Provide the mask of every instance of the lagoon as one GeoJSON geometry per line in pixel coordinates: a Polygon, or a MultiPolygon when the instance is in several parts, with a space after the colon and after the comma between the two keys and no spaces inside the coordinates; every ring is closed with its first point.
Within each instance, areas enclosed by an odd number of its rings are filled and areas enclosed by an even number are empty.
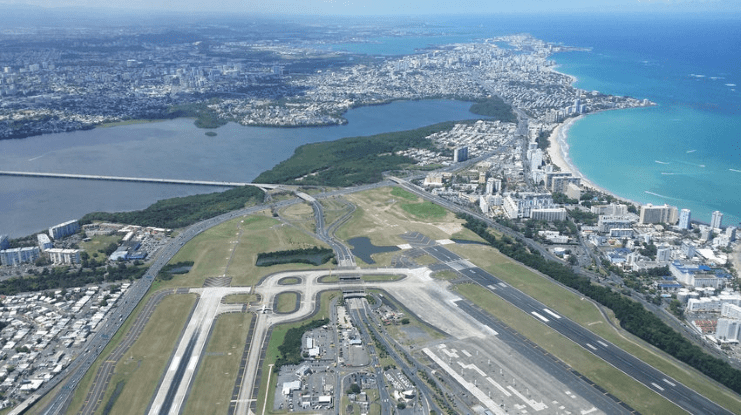
{"type": "MultiPolygon", "coordinates": [[[[356,108],[345,113],[348,124],[327,127],[283,128],[247,127],[231,123],[215,130],[217,137],[205,136],[206,130],[196,128],[189,118],[32,137],[18,140],[0,140],[0,169],[4,170],[223,181],[251,181],[259,174],[291,156],[296,147],[309,143],[412,129],[445,121],[479,118],[468,111],[471,103],[445,100],[397,101],[384,105],[356,108]]],[[[217,191],[214,187],[88,181],[79,180],[0,177],[0,233],[16,237],[24,236],[93,211],[120,211],[142,209],[160,199],[217,191]]]]}

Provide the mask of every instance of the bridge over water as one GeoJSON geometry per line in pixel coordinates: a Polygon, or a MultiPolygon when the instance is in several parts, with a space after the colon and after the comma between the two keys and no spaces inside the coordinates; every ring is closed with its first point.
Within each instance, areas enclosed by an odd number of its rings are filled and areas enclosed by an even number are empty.
{"type": "Polygon", "coordinates": [[[9,171],[0,171],[0,175],[46,178],[77,179],[88,180],[114,181],[167,184],[194,185],[228,187],[255,186],[264,190],[280,188],[291,189],[295,187],[276,184],[262,184],[242,182],[213,181],[193,180],[150,178],[96,175],[57,173],[31,172],[9,171]]]}

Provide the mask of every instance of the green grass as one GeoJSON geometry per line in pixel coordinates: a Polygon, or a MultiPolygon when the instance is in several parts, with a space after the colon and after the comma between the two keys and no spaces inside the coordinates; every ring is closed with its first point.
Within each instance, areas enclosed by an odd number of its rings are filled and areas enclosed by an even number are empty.
{"type": "Polygon", "coordinates": [[[409,201],[415,202],[420,199],[419,198],[418,196],[399,187],[394,187],[391,191],[391,195],[395,196],[400,197],[409,201]]]}
{"type": "Polygon", "coordinates": [[[201,361],[188,398],[183,413],[187,415],[218,415],[227,413],[243,350],[252,320],[252,315],[243,313],[220,314],[216,322],[207,346],[204,357],[201,361]]]}
{"type": "Polygon", "coordinates": [[[415,216],[416,218],[427,219],[439,219],[445,217],[448,212],[444,208],[426,200],[425,202],[419,203],[402,204],[402,209],[411,215],[415,216]]]}
{"type": "Polygon", "coordinates": [[[482,290],[479,285],[469,284],[457,286],[457,291],[474,302],[541,347],[559,358],[567,364],[607,390],[640,412],[648,414],[660,414],[681,413],[681,409],[659,395],[592,354],[577,346],[570,340],[539,322],[529,315],[487,290],[482,290]]]}
{"type": "Polygon", "coordinates": [[[300,283],[301,279],[297,277],[285,277],[278,281],[278,284],[281,285],[287,286],[288,285],[296,285],[300,283]]]}
{"type": "MultiPolygon", "coordinates": [[[[89,253],[92,258],[93,254],[99,251],[104,250],[112,243],[118,244],[122,239],[122,236],[119,234],[115,234],[113,235],[98,235],[91,237],[91,240],[87,242],[82,242],[79,244],[81,249],[89,253]]],[[[98,259],[104,259],[104,254],[99,253],[98,259]]]]}
{"type": "Polygon", "coordinates": [[[294,292],[284,292],[277,295],[277,299],[275,308],[275,312],[282,313],[288,313],[292,312],[296,310],[296,303],[299,297],[298,293],[294,292]]]}
{"type": "Polygon", "coordinates": [[[278,271],[316,268],[306,264],[285,264],[258,268],[255,264],[258,252],[297,249],[326,245],[295,228],[283,224],[277,220],[264,215],[251,215],[226,222],[202,233],[182,247],[170,262],[194,261],[194,265],[187,274],[177,275],[171,280],[164,283],[165,287],[201,287],[206,278],[225,275],[232,278],[231,286],[251,286],[257,283],[261,277],[278,271]]]}
{"type": "MultiPolygon", "coordinates": [[[[383,187],[346,196],[349,201],[357,206],[351,218],[336,231],[337,238],[345,240],[360,236],[367,236],[377,246],[399,245],[407,242],[398,236],[407,232],[417,231],[424,234],[433,239],[444,239],[449,238],[454,234],[465,231],[473,235],[474,234],[461,226],[463,222],[453,214],[444,210],[442,216],[426,217],[418,217],[402,208],[402,203],[397,201],[398,197],[392,195],[394,187],[383,187]]],[[[441,212],[436,208],[431,208],[437,215],[441,212]]],[[[426,206],[423,202],[415,205],[426,206]]]]}
{"type": "Polygon", "coordinates": [[[157,391],[158,384],[180,336],[195,303],[196,295],[171,295],[164,298],[155,311],[141,335],[135,343],[117,364],[108,389],[104,396],[103,402],[107,402],[113,392],[113,387],[119,382],[123,380],[125,385],[110,413],[112,415],[138,413],[144,413],[152,398],[157,391]]]}

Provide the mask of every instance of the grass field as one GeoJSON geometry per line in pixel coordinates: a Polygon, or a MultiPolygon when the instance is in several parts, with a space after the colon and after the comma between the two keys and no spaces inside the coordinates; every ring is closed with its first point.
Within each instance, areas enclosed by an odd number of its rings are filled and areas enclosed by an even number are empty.
{"type": "Polygon", "coordinates": [[[115,235],[99,235],[91,237],[91,240],[87,242],[81,242],[80,247],[92,257],[97,253],[99,259],[103,258],[104,254],[97,252],[103,250],[107,247],[112,243],[118,244],[122,239],[122,236],[114,234],[115,235]]]}
{"type": "Polygon", "coordinates": [[[297,277],[287,277],[280,279],[278,282],[279,285],[295,285],[300,283],[301,279],[297,277]]]}
{"type": "Polygon", "coordinates": [[[329,199],[324,199],[320,201],[323,208],[324,214],[324,220],[327,225],[331,224],[347,213],[351,211],[352,207],[344,198],[333,198],[329,199]]]}
{"type": "Polygon", "coordinates": [[[566,363],[642,413],[647,414],[671,414],[684,412],[667,400],[585,350],[577,346],[570,340],[538,322],[531,316],[518,309],[487,290],[482,290],[480,286],[472,284],[467,284],[456,287],[460,293],[471,300],[544,349],[557,356],[566,363]]]}
{"type": "MultiPolygon", "coordinates": [[[[566,289],[547,278],[501,254],[493,248],[481,245],[447,245],[450,250],[464,257],[508,283],[543,303],[553,310],[566,316],[593,332],[612,342],[640,359],[725,407],[741,414],[741,398],[729,390],[717,384],[695,370],[642,341],[629,333],[610,324],[592,302],[573,292],[566,289]]],[[[606,312],[614,324],[619,327],[611,311],[606,312]]],[[[557,357],[559,353],[553,352],[557,357]]]]}
{"type": "Polygon", "coordinates": [[[287,313],[294,312],[297,308],[297,301],[299,297],[298,293],[294,292],[284,292],[279,294],[276,298],[275,312],[280,313],[287,313]]]}
{"type": "Polygon", "coordinates": [[[162,287],[201,287],[206,278],[225,275],[233,278],[231,286],[251,286],[258,282],[261,277],[279,271],[293,269],[310,269],[315,267],[305,264],[287,264],[264,267],[255,266],[257,254],[263,252],[307,248],[313,246],[327,247],[323,243],[309,236],[300,230],[286,225],[275,219],[264,215],[252,215],[231,220],[202,233],[188,243],[176,254],[171,263],[190,260],[195,262],[189,273],[175,276],[172,280],[162,283],[162,287]]]}
{"type": "Polygon", "coordinates": [[[216,415],[227,414],[232,393],[243,351],[252,320],[253,315],[244,313],[228,313],[219,316],[214,327],[189,395],[184,408],[183,415],[216,415]]]}
{"type": "Polygon", "coordinates": [[[314,215],[312,207],[306,203],[301,203],[288,206],[279,211],[280,216],[291,223],[302,228],[309,232],[315,232],[316,228],[314,215]]]}
{"type": "MultiPolygon", "coordinates": [[[[263,413],[263,407],[265,403],[266,390],[268,391],[267,396],[274,396],[276,385],[276,375],[271,375],[271,385],[267,385],[267,374],[270,369],[269,365],[274,364],[279,354],[278,348],[283,342],[287,331],[291,328],[298,327],[304,324],[308,321],[318,320],[329,317],[329,304],[333,298],[339,295],[339,291],[328,291],[321,293],[319,302],[320,307],[316,315],[309,319],[303,321],[280,325],[275,327],[270,337],[266,357],[263,363],[262,370],[263,375],[260,380],[260,393],[257,399],[257,413],[263,413]]],[[[264,409],[264,413],[269,414],[285,413],[285,411],[274,412],[270,406],[264,409]]]]}
{"type": "Polygon", "coordinates": [[[405,203],[401,205],[402,209],[414,217],[421,219],[437,219],[445,217],[448,212],[440,206],[428,201],[418,203],[405,203]]]}
{"type": "MultiPolygon", "coordinates": [[[[422,212],[426,208],[413,208],[411,213],[402,207],[407,203],[407,199],[393,194],[395,187],[384,187],[354,194],[347,196],[348,200],[358,206],[351,219],[337,230],[336,235],[341,239],[346,240],[360,236],[368,236],[372,243],[379,246],[390,245],[399,245],[407,242],[398,236],[408,232],[416,231],[424,234],[433,239],[445,239],[450,238],[454,235],[469,235],[463,239],[481,240],[474,233],[462,227],[463,221],[459,219],[452,213],[443,210],[442,215],[436,214],[419,217],[415,214],[422,212]]],[[[421,203],[410,205],[428,206],[421,203]]],[[[435,213],[437,208],[432,208],[435,213]]]]}
{"type": "MultiPolygon", "coordinates": [[[[124,381],[124,387],[110,413],[112,415],[138,413],[144,413],[151,400],[168,362],[177,344],[174,339],[178,339],[195,303],[196,295],[171,295],[164,298],[156,309],[140,337],[117,364],[110,382],[109,387],[104,396],[100,410],[108,401],[113,391],[113,387],[120,381],[124,381]]],[[[87,388],[79,388],[67,413],[76,413],[81,408],[83,398],[88,392],[87,388]],[[84,389],[82,396],[78,400],[79,389],[84,389]]],[[[86,377],[96,372],[89,370],[86,377]]],[[[85,384],[84,380],[81,385],[85,384]]]]}
{"type": "Polygon", "coordinates": [[[405,199],[412,202],[415,202],[419,200],[419,197],[414,194],[399,187],[394,187],[391,191],[391,195],[405,199]]]}

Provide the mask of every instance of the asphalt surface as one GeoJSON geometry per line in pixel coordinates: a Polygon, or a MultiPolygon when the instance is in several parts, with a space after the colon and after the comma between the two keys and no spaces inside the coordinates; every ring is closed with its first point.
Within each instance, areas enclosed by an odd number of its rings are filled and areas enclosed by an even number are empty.
{"type": "Polygon", "coordinates": [[[732,414],[728,410],[722,407],[609,342],[563,316],[557,314],[538,301],[505,283],[487,272],[477,267],[460,268],[465,260],[441,246],[421,248],[439,261],[451,264],[451,268],[514,305],[534,318],[568,338],[586,350],[612,365],[688,412],[694,414],[732,414]]]}

